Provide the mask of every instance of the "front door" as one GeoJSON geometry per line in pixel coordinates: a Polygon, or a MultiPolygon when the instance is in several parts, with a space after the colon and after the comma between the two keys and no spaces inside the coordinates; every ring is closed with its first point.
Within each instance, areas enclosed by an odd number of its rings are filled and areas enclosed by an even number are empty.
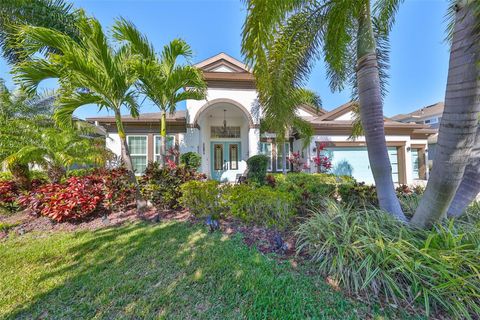
{"type": "Polygon", "coordinates": [[[240,145],[240,142],[211,142],[211,157],[212,161],[211,170],[211,174],[213,179],[224,182],[227,181],[234,182],[237,174],[239,171],[240,145]]]}

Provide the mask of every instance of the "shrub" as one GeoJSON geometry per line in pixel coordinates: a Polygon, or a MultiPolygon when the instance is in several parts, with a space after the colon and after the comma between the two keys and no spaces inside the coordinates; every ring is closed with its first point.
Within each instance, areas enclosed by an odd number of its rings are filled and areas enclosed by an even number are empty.
{"type": "Polygon", "coordinates": [[[240,219],[245,222],[268,226],[274,226],[280,228],[284,228],[290,223],[290,219],[295,215],[294,204],[294,200],[292,196],[285,192],[279,191],[266,186],[260,187],[256,187],[249,185],[237,185],[226,189],[222,196],[224,202],[232,216],[240,219]]]}
{"type": "Polygon", "coordinates": [[[184,207],[189,209],[192,214],[199,217],[211,216],[217,220],[222,212],[222,205],[220,202],[220,195],[219,182],[214,180],[202,181],[198,181],[192,180],[181,185],[180,190],[182,195],[179,200],[180,204],[184,207]]]}
{"type": "Polygon", "coordinates": [[[375,186],[367,185],[363,182],[359,183],[355,181],[356,182],[350,183],[344,183],[340,185],[339,184],[338,193],[343,203],[351,205],[358,208],[365,207],[378,207],[378,201],[375,186]]]}
{"type": "Polygon", "coordinates": [[[366,298],[381,296],[391,302],[398,303],[402,301],[412,304],[421,304],[425,312],[444,310],[457,317],[468,318],[480,312],[479,298],[480,294],[480,277],[477,270],[480,260],[480,243],[478,226],[474,228],[455,228],[452,223],[446,226],[437,226],[430,230],[418,230],[412,229],[384,213],[373,209],[360,211],[346,208],[332,201],[327,201],[322,208],[296,230],[298,238],[298,250],[308,252],[322,274],[331,278],[350,293],[361,294],[366,298]]]}
{"type": "Polygon", "coordinates": [[[12,181],[0,181],[0,208],[7,210],[9,212],[15,212],[18,206],[17,203],[17,199],[20,193],[20,191],[16,184],[12,181]]]}
{"type": "Polygon", "coordinates": [[[267,171],[268,165],[269,160],[267,156],[263,155],[257,155],[250,157],[247,161],[248,173],[247,178],[253,182],[262,185],[265,183],[265,179],[267,171]]]}
{"type": "Polygon", "coordinates": [[[343,180],[340,178],[333,175],[327,174],[290,173],[286,175],[275,175],[276,188],[279,190],[293,195],[296,206],[300,213],[305,214],[307,210],[317,207],[323,201],[327,198],[334,196],[336,189],[336,185],[343,180]]]}
{"type": "Polygon", "coordinates": [[[200,167],[201,163],[201,155],[197,153],[193,152],[189,152],[182,154],[180,157],[180,163],[184,165],[188,168],[191,169],[196,170],[200,167]]]}
{"type": "Polygon", "coordinates": [[[63,183],[55,184],[46,184],[37,186],[29,193],[19,198],[19,204],[33,213],[39,215],[44,215],[58,222],[80,220],[102,211],[122,208],[133,202],[134,192],[133,186],[129,179],[125,168],[109,170],[103,169],[96,170],[90,175],[82,177],[72,177],[68,179],[63,183]]]}
{"type": "Polygon", "coordinates": [[[178,201],[181,196],[180,186],[187,181],[196,180],[201,180],[206,177],[202,174],[198,173],[193,169],[182,166],[166,166],[161,169],[158,163],[149,163],[146,169],[145,174],[141,181],[142,185],[142,193],[146,199],[150,200],[154,205],[163,207],[164,208],[176,208],[180,205],[178,201]]]}
{"type": "Polygon", "coordinates": [[[68,179],[65,184],[47,184],[39,187],[27,195],[21,198],[19,203],[28,209],[33,213],[46,216],[58,222],[70,220],[79,220],[88,216],[97,210],[103,200],[102,187],[102,181],[97,179],[72,177],[68,179]]]}

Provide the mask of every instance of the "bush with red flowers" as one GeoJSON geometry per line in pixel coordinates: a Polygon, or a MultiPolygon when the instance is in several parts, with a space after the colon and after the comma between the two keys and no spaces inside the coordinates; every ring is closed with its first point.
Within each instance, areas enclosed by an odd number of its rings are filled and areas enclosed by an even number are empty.
{"type": "Polygon", "coordinates": [[[20,197],[19,204],[34,214],[46,216],[58,222],[78,220],[81,220],[96,213],[107,211],[124,207],[133,201],[134,192],[133,187],[128,178],[127,171],[123,168],[119,169],[107,170],[103,169],[95,170],[92,174],[81,177],[72,177],[67,179],[65,183],[57,184],[46,184],[38,187],[26,195],[20,197]]]}

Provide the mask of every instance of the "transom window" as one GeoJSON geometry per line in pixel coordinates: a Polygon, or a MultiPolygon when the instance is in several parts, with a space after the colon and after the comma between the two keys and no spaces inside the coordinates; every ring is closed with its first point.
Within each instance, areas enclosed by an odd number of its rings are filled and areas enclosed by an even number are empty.
{"type": "MultiPolygon", "coordinates": [[[[161,141],[162,137],[156,134],[155,139],[154,158],[155,162],[160,162],[161,158],[161,141]]],[[[166,147],[167,154],[167,158],[173,161],[176,159],[171,159],[168,154],[168,150],[169,150],[175,146],[175,136],[167,136],[166,147]]]]}
{"type": "Polygon", "coordinates": [[[241,130],[240,127],[227,127],[225,128],[221,126],[212,126],[211,129],[211,138],[240,138],[240,134],[241,130]]]}
{"type": "Polygon", "coordinates": [[[127,142],[129,149],[132,161],[133,168],[135,172],[135,174],[140,175],[144,173],[147,165],[147,136],[140,136],[136,135],[134,136],[127,136],[127,142]]]}

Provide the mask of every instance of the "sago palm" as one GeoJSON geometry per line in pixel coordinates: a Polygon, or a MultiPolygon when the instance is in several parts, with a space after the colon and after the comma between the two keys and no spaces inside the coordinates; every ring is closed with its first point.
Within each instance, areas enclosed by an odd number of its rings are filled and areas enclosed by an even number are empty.
{"type": "Polygon", "coordinates": [[[91,165],[98,164],[98,156],[102,154],[101,147],[93,140],[96,138],[83,136],[80,131],[73,129],[60,130],[56,128],[42,129],[37,139],[23,146],[15,152],[8,156],[4,161],[8,165],[19,163],[37,164],[45,170],[49,178],[52,183],[58,183],[65,175],[70,166],[74,165],[91,165]]]}
{"type": "Polygon", "coordinates": [[[67,35],[56,30],[41,27],[23,26],[19,31],[24,49],[29,53],[36,52],[44,47],[54,48],[61,53],[48,52],[44,58],[34,57],[19,64],[14,67],[15,79],[29,92],[34,92],[41,81],[51,78],[58,79],[60,86],[56,103],[57,107],[54,117],[58,124],[64,126],[72,123],[72,116],[75,110],[83,106],[93,104],[97,105],[100,110],[105,109],[113,111],[120,140],[122,159],[136,188],[137,209],[143,209],[146,204],[141,195],[138,183],[135,176],[121,116],[121,107],[127,108],[132,116],[137,117],[139,112],[139,106],[136,99],[137,93],[135,88],[138,78],[132,67],[133,59],[130,49],[126,46],[115,48],[111,46],[99,22],[93,18],[82,17],[76,25],[79,35],[79,42],[67,35]]]}
{"type": "MultiPolygon", "coordinates": [[[[30,96],[20,90],[9,91],[2,79],[0,79],[0,162],[2,162],[10,155],[26,145],[38,139],[40,130],[53,124],[51,119],[53,108],[54,92],[46,92],[42,94],[30,96]]],[[[29,166],[28,162],[10,162],[6,167],[12,174],[17,184],[24,189],[29,189],[30,185],[30,181],[29,166]]]]}
{"type": "MultiPolygon", "coordinates": [[[[55,29],[76,38],[78,34],[75,24],[79,16],[79,11],[74,9],[71,4],[63,0],[2,0],[0,3],[0,49],[5,59],[12,64],[28,57],[20,45],[18,47],[17,26],[26,24],[30,25],[55,29]]],[[[45,51],[54,50],[56,49],[45,47],[45,51]]]]}
{"type": "Polygon", "coordinates": [[[444,110],[440,126],[436,153],[433,166],[426,189],[418,208],[411,222],[415,225],[421,227],[427,227],[445,217],[465,174],[469,175],[465,180],[457,200],[461,203],[453,203],[452,211],[457,211],[457,205],[465,206],[463,196],[470,197],[477,187],[479,165],[478,157],[479,139],[476,139],[478,129],[480,110],[480,2],[476,0],[459,0],[452,2],[451,14],[454,19],[452,23],[451,44],[449,67],[444,110]],[[477,178],[474,184],[469,184],[469,178],[477,178]],[[471,156],[471,168],[467,167],[471,156]]]}
{"type": "Polygon", "coordinates": [[[113,29],[115,38],[119,41],[128,45],[130,50],[138,56],[136,63],[136,68],[140,81],[138,85],[139,91],[151,100],[161,111],[160,129],[161,143],[161,163],[165,165],[166,149],[166,138],[167,134],[166,121],[167,113],[173,114],[176,109],[176,105],[180,102],[189,99],[199,100],[205,98],[206,92],[206,85],[201,71],[195,67],[188,64],[179,64],[178,61],[181,58],[188,60],[192,55],[192,51],[189,45],[184,41],[177,38],[164,47],[160,55],[156,54],[152,45],[145,36],[141,34],[134,24],[124,19],[119,19],[116,23],[113,29]]]}
{"type": "Polygon", "coordinates": [[[402,0],[348,0],[338,1],[316,0],[275,0],[271,1],[255,0],[248,0],[248,13],[243,32],[243,50],[248,62],[255,68],[265,69],[272,57],[266,55],[273,42],[278,48],[279,55],[272,58],[280,60],[289,59],[290,63],[277,64],[282,72],[291,73],[295,85],[302,83],[310,73],[312,64],[322,48],[332,89],[340,90],[347,84],[351,84],[358,95],[362,125],[365,133],[370,164],[376,185],[380,207],[401,220],[406,220],[394,190],[392,171],[385,140],[381,78],[385,75],[384,69],[388,51],[384,49],[385,42],[393,23],[395,14],[402,0]],[[298,51],[281,49],[298,47],[298,51]],[[289,56],[284,56],[284,52],[289,52],[289,56]]]}

